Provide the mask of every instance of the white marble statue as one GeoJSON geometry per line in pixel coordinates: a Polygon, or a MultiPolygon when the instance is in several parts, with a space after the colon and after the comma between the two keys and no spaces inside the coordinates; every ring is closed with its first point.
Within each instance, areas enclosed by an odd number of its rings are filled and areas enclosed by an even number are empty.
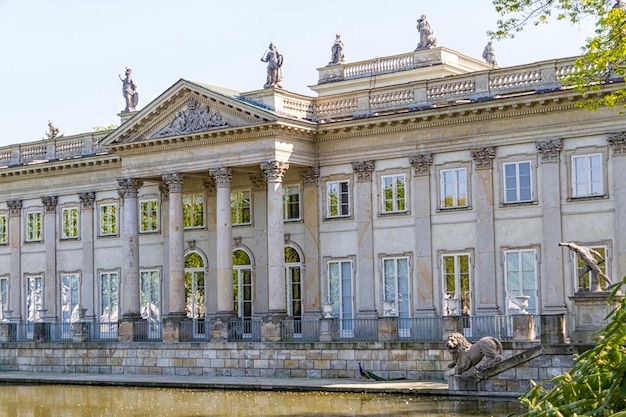
{"type": "Polygon", "coordinates": [[[274,88],[272,87],[282,88],[282,72],[283,56],[278,50],[276,46],[272,42],[269,46],[269,50],[261,59],[262,62],[267,62],[267,78],[265,83],[264,88],[274,88]]]}
{"type": "Polygon", "coordinates": [[[426,18],[426,15],[422,15],[420,19],[417,20],[417,29],[420,36],[420,40],[415,51],[431,48],[435,47],[437,43],[437,39],[433,35],[434,32],[426,18]]]}

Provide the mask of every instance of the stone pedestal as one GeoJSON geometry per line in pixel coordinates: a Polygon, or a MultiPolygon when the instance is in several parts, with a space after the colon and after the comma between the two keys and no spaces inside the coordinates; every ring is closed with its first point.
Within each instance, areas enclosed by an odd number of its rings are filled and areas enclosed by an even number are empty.
{"type": "Polygon", "coordinates": [[[536,333],[534,323],[534,316],[527,314],[522,314],[518,315],[513,315],[513,341],[533,341],[536,337],[536,333]]]}
{"type": "Polygon", "coordinates": [[[462,333],[462,316],[444,316],[442,319],[442,340],[447,341],[450,334],[457,332],[462,333]]]}
{"type": "Polygon", "coordinates": [[[541,315],[541,344],[561,344],[565,342],[565,316],[562,314],[556,314],[552,315],[541,315]]]}
{"type": "Polygon", "coordinates": [[[193,334],[192,321],[185,316],[175,315],[171,315],[164,318],[162,324],[162,342],[180,342],[193,340],[192,339],[193,334]]]}
{"type": "Polygon", "coordinates": [[[267,342],[278,342],[282,340],[282,322],[285,318],[286,315],[278,314],[276,315],[270,315],[264,316],[262,321],[261,328],[261,335],[262,341],[267,342]]]}
{"type": "Polygon", "coordinates": [[[378,341],[382,342],[389,341],[397,341],[399,337],[398,326],[399,317],[378,317],[378,341]]]}
{"type": "Polygon", "coordinates": [[[72,338],[73,342],[84,342],[89,341],[90,331],[90,323],[86,322],[77,322],[71,324],[72,332],[72,338]]]}
{"type": "Polygon", "coordinates": [[[333,318],[323,318],[319,320],[319,338],[320,342],[331,342],[333,339],[333,318]]]}
{"type": "Polygon", "coordinates": [[[0,342],[11,342],[16,340],[17,332],[17,325],[14,323],[0,323],[0,342]]]}
{"type": "Polygon", "coordinates": [[[35,322],[33,327],[34,331],[34,335],[33,337],[35,342],[41,342],[50,340],[50,329],[51,325],[47,322],[35,322]]]}
{"type": "Polygon", "coordinates": [[[235,318],[235,315],[218,315],[210,319],[210,341],[227,341],[229,337],[229,327],[228,325],[229,321],[235,318]]]}
{"type": "Polygon", "coordinates": [[[470,376],[450,375],[448,379],[449,391],[477,391],[477,379],[474,375],[470,376]]]}
{"type": "Polygon", "coordinates": [[[573,343],[588,343],[592,342],[594,333],[606,326],[607,322],[605,318],[616,305],[623,296],[616,296],[612,305],[608,303],[609,292],[593,291],[589,292],[578,292],[573,296],[569,298],[574,302],[575,323],[574,328],[570,335],[570,341],[573,343]]]}
{"type": "Polygon", "coordinates": [[[134,316],[128,315],[119,320],[118,325],[118,341],[123,342],[141,341],[147,339],[147,333],[148,331],[147,322],[138,315],[134,316]]]}

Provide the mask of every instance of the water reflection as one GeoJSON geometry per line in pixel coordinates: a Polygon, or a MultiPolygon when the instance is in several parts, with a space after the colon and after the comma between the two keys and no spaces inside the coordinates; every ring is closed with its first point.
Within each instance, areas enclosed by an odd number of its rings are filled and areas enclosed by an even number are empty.
{"type": "Polygon", "coordinates": [[[0,386],[0,416],[23,417],[96,417],[100,416],[153,417],[273,417],[285,416],[316,417],[362,416],[375,417],[504,416],[512,412],[522,412],[516,401],[468,401],[426,396],[422,397],[368,394],[269,392],[171,389],[73,386],[56,385],[52,386],[6,386],[0,386]]]}

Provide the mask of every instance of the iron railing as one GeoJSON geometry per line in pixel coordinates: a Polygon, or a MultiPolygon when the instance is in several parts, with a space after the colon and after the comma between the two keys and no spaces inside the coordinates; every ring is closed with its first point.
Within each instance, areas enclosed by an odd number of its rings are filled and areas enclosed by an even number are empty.
{"type": "Polygon", "coordinates": [[[320,335],[319,320],[282,320],[281,332],[282,332],[281,340],[288,342],[300,342],[319,341],[320,335]]]}
{"type": "Polygon", "coordinates": [[[261,320],[232,320],[228,322],[228,341],[235,342],[257,342],[262,340],[261,333],[261,320]]]}
{"type": "Polygon", "coordinates": [[[400,340],[413,341],[439,341],[442,339],[443,325],[443,321],[442,317],[429,317],[427,318],[399,318],[398,323],[398,335],[400,340]]]}

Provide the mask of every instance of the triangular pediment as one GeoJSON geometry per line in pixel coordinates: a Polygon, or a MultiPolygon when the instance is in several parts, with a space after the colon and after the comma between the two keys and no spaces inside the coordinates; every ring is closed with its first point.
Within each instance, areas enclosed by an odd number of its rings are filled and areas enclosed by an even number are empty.
{"type": "Polygon", "coordinates": [[[275,113],[262,105],[240,97],[237,92],[224,90],[214,87],[181,79],[162,94],[142,109],[138,111],[117,129],[105,138],[102,145],[111,145],[146,141],[170,137],[195,135],[214,130],[238,128],[275,121],[278,117],[275,113]]]}

